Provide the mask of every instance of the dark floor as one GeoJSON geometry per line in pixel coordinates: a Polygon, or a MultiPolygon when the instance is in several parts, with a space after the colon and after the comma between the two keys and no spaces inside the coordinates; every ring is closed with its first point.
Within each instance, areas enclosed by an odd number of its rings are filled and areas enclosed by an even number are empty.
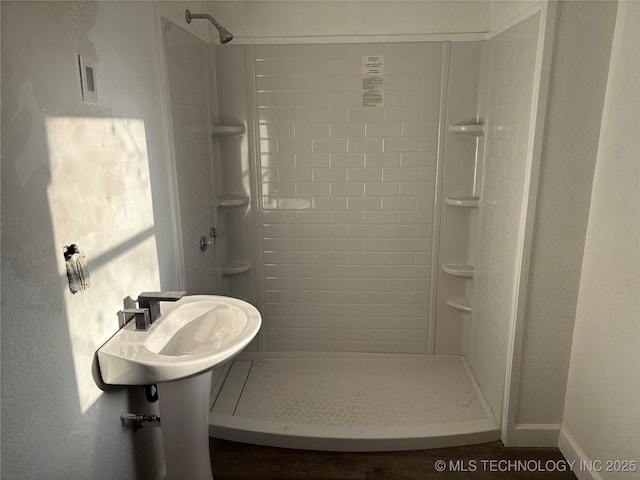
{"type": "Polygon", "coordinates": [[[415,480],[436,479],[440,480],[459,479],[468,480],[489,479],[512,480],[553,480],[576,479],[557,448],[506,448],[499,442],[470,446],[416,451],[368,453],[342,453],[296,450],[257,446],[214,439],[209,439],[214,479],[219,480],[252,479],[257,480],[290,480],[294,479],[327,480],[415,480]]]}

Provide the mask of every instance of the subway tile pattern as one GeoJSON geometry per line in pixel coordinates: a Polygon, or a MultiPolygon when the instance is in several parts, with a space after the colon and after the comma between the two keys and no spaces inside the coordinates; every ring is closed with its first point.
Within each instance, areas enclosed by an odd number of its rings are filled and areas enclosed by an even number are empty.
{"type": "Polygon", "coordinates": [[[260,46],[255,49],[255,79],[259,126],[259,159],[262,190],[266,342],[268,350],[301,350],[422,353],[427,351],[427,328],[430,297],[430,277],[442,43],[425,44],[260,46]],[[362,56],[385,55],[384,107],[362,107],[362,56]]]}
{"type": "Polygon", "coordinates": [[[476,268],[469,363],[495,415],[499,416],[501,411],[508,342],[512,312],[511,298],[515,287],[517,246],[523,190],[532,85],[536,52],[537,22],[535,16],[490,40],[491,58],[489,73],[489,89],[487,99],[487,127],[482,202],[479,216],[478,261],[476,268]]]}

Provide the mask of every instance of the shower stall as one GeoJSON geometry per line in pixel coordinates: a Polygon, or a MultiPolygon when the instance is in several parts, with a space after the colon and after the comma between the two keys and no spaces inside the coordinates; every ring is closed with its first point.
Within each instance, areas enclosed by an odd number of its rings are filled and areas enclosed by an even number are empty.
{"type": "MultiPolygon", "coordinates": [[[[241,298],[257,306],[263,317],[263,329],[246,351],[214,372],[210,421],[210,436],[267,445],[330,450],[396,450],[457,445],[504,439],[511,421],[509,403],[518,341],[532,205],[535,201],[537,106],[544,82],[542,57],[550,14],[548,5],[538,5],[510,23],[478,40],[398,43],[244,44],[210,45],[189,33],[189,26],[163,20],[164,62],[171,111],[175,185],[182,247],[183,287],[191,293],[215,293],[241,298]]],[[[212,20],[225,44],[231,34],[212,20]]]]}

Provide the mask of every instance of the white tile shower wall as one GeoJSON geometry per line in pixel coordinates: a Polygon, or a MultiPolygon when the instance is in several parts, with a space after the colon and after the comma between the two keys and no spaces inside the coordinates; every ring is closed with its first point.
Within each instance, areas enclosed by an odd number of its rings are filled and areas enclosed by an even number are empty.
{"type": "MultiPolygon", "coordinates": [[[[219,199],[229,196],[243,195],[250,198],[250,205],[238,208],[217,208],[218,220],[217,226],[219,235],[216,247],[218,257],[222,264],[237,262],[246,262],[255,263],[255,231],[261,231],[255,227],[254,214],[253,173],[251,169],[251,125],[249,125],[249,133],[239,136],[218,137],[213,140],[215,189],[219,199]]],[[[218,125],[248,125],[247,82],[247,69],[244,46],[218,44],[210,47],[215,59],[216,102],[212,111],[218,114],[211,120],[218,125]]],[[[237,275],[223,275],[221,281],[221,293],[245,300],[254,305],[258,305],[255,268],[237,275]]],[[[259,342],[257,338],[248,349],[255,350],[254,346],[259,342]]]]}
{"type": "Polygon", "coordinates": [[[486,114],[487,118],[485,159],[478,232],[478,257],[476,270],[472,318],[472,328],[469,361],[472,369],[495,415],[499,418],[501,413],[510,319],[512,315],[511,301],[516,278],[516,255],[522,198],[530,108],[531,104],[538,21],[536,15],[489,41],[490,61],[486,114]]]}
{"type": "Polygon", "coordinates": [[[206,43],[173,24],[165,21],[164,30],[167,66],[171,95],[172,118],[182,231],[186,288],[189,294],[216,292],[217,281],[215,263],[215,249],[210,249],[205,252],[200,251],[199,242],[200,236],[208,234],[211,226],[215,224],[215,211],[212,205],[213,189],[211,138],[210,133],[208,83],[208,49],[206,43]]]}
{"type": "Polygon", "coordinates": [[[431,266],[431,251],[441,70],[442,43],[425,44],[264,46],[256,48],[255,68],[259,127],[264,249],[265,321],[268,350],[304,350],[389,352],[426,352],[431,266]],[[362,56],[385,55],[384,107],[362,107],[362,56]]]}

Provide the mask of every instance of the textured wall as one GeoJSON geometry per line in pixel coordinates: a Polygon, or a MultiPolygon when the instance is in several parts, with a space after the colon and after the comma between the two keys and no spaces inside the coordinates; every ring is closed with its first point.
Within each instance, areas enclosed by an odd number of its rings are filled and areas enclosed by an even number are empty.
{"type": "Polygon", "coordinates": [[[516,424],[559,424],[562,418],[567,374],[589,208],[589,201],[595,163],[616,7],[615,2],[559,2],[558,14],[547,109],[531,260],[522,357],[522,371],[516,424]]]}
{"type": "MultiPolygon", "coordinates": [[[[595,171],[579,292],[563,422],[563,432],[574,445],[560,444],[566,456],[572,455],[571,448],[579,447],[590,460],[633,460],[640,464],[640,341],[639,315],[640,267],[639,259],[640,221],[638,210],[640,203],[640,145],[637,134],[640,129],[640,30],[640,4],[633,2],[620,2],[618,9],[595,171]]],[[[637,473],[601,472],[602,479],[624,479],[634,477],[637,473]]]]}
{"type": "MultiPolygon", "coordinates": [[[[483,1],[355,1],[307,1],[303,2],[281,1],[220,1],[211,4],[210,13],[235,34],[237,43],[257,43],[269,39],[286,43],[293,36],[299,42],[310,36],[324,37],[322,41],[332,41],[331,36],[361,36],[372,35],[407,36],[425,34],[438,34],[484,32],[488,31],[489,2],[483,1]]],[[[214,36],[213,41],[218,41],[214,31],[214,36]]]]}
{"type": "Polygon", "coordinates": [[[494,31],[504,27],[504,25],[523,12],[541,2],[538,0],[493,0],[488,2],[489,4],[489,21],[489,31],[494,31]]]}
{"type": "Polygon", "coordinates": [[[516,275],[516,258],[525,165],[537,35],[538,17],[534,16],[490,40],[490,59],[486,114],[485,152],[478,234],[477,260],[474,289],[469,363],[495,415],[499,418],[501,413],[509,329],[513,313],[511,304],[516,275]]]}
{"type": "Polygon", "coordinates": [[[162,462],[159,431],[134,432],[122,426],[119,416],[124,410],[152,411],[151,406],[129,394],[135,389],[101,392],[90,374],[94,353],[118,328],[116,316],[124,297],[160,287],[175,289],[177,280],[168,190],[168,165],[164,137],[159,76],[159,55],[153,6],[145,3],[45,2],[2,2],[2,478],[93,479],[156,478],[162,462]],[[76,241],[87,253],[92,283],[90,289],[72,296],[67,286],[62,247],[76,241]],[[98,104],[81,102],[77,52],[97,63],[98,104]]]}
{"type": "Polygon", "coordinates": [[[181,27],[204,42],[208,44],[214,39],[214,32],[217,32],[207,20],[198,20],[188,24],[185,17],[185,10],[188,9],[193,13],[208,13],[207,10],[210,6],[212,2],[206,1],[179,0],[171,1],[166,0],[164,1],[156,2],[156,8],[159,15],[177,26],[181,27]]]}
{"type": "Polygon", "coordinates": [[[438,44],[258,47],[255,64],[260,137],[261,182],[262,186],[267,338],[269,350],[341,350],[403,352],[425,352],[428,317],[433,206],[442,47],[438,44]],[[386,78],[384,107],[362,108],[362,55],[384,55],[386,78]]]}

